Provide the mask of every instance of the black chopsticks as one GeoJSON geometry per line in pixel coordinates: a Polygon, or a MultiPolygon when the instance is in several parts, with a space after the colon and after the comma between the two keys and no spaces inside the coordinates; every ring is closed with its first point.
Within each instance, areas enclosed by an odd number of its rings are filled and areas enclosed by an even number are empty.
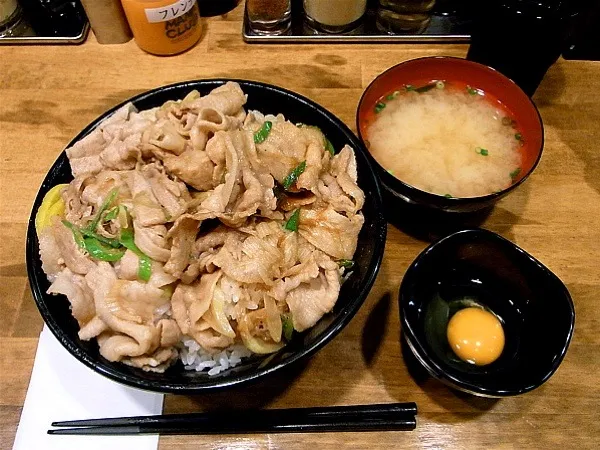
{"type": "Polygon", "coordinates": [[[264,433],[319,432],[348,431],[392,431],[415,430],[417,409],[415,403],[401,403],[324,407],[256,410],[199,413],[113,418],[52,422],[52,426],[61,428],[48,430],[48,434],[77,435],[126,435],[149,434],[241,434],[264,433]]]}

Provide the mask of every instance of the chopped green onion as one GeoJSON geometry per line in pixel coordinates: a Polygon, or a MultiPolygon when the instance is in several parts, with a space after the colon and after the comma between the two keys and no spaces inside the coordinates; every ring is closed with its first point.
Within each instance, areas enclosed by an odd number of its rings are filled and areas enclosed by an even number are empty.
{"type": "Polygon", "coordinates": [[[272,122],[268,121],[265,121],[261,128],[255,133],[253,138],[255,143],[259,144],[265,141],[270,133],[272,126],[272,122]]]}
{"type": "Polygon", "coordinates": [[[65,220],[62,220],[63,225],[71,230],[73,234],[74,238],[75,241],[79,248],[86,250],[85,249],[85,244],[84,239],[80,230],[80,229],[73,224],[65,220]]]}
{"type": "Polygon", "coordinates": [[[290,231],[296,231],[298,230],[298,226],[300,213],[300,209],[296,209],[288,220],[285,225],[285,229],[289,230],[290,231]]]}
{"type": "Polygon", "coordinates": [[[469,95],[475,95],[479,94],[478,90],[471,87],[472,86],[467,86],[467,91],[469,95]]]}
{"type": "Polygon", "coordinates": [[[104,221],[110,221],[114,219],[118,216],[119,211],[119,207],[118,205],[116,206],[107,212],[107,213],[104,217],[104,221]]]}
{"type": "Polygon", "coordinates": [[[112,262],[120,260],[123,256],[125,252],[125,248],[118,248],[118,249],[105,245],[96,239],[91,237],[84,237],[85,248],[91,257],[98,260],[107,261],[112,262]]]}
{"type": "Polygon", "coordinates": [[[516,133],[514,136],[516,140],[520,141],[522,140],[522,136],[521,133],[516,133]]]}
{"type": "Polygon", "coordinates": [[[445,87],[445,83],[442,81],[440,80],[435,83],[435,87],[438,89],[444,89],[445,87]]]}
{"type": "Polygon", "coordinates": [[[83,236],[95,239],[101,242],[114,248],[117,248],[121,246],[120,242],[117,239],[107,238],[97,233],[88,230],[84,228],[79,230],[83,236]]]}
{"type": "Polygon", "coordinates": [[[444,197],[447,198],[454,198],[452,195],[448,194],[444,194],[444,197]]]}
{"type": "Polygon", "coordinates": [[[152,261],[150,257],[144,254],[139,257],[138,273],[138,277],[142,280],[147,282],[150,279],[152,271],[151,267],[152,261]]]}
{"type": "Polygon", "coordinates": [[[389,101],[395,99],[400,93],[401,92],[397,90],[392,93],[387,95],[385,98],[389,101]]]}
{"type": "Polygon", "coordinates": [[[87,228],[90,231],[95,231],[101,219],[103,213],[107,210],[118,195],[118,188],[113,188],[109,193],[102,204],[98,212],[95,217],[92,221],[87,228]]]}
{"type": "Polygon", "coordinates": [[[295,184],[299,176],[305,171],[306,167],[306,161],[303,161],[291,171],[289,175],[285,178],[282,184],[284,189],[288,190],[291,186],[295,184]]]}
{"type": "Polygon", "coordinates": [[[376,114],[382,111],[386,106],[386,104],[382,102],[377,102],[374,109],[376,114]]]}
{"type": "Polygon", "coordinates": [[[514,171],[510,172],[510,176],[513,181],[514,181],[519,174],[520,174],[521,170],[521,168],[516,168],[514,171]]]}
{"type": "Polygon", "coordinates": [[[354,265],[355,264],[353,260],[341,259],[343,260],[339,260],[338,263],[339,266],[347,269],[351,269],[354,265]]]}
{"type": "Polygon", "coordinates": [[[294,331],[293,324],[291,317],[288,315],[283,315],[281,316],[282,326],[282,330],[284,338],[289,342],[292,338],[293,334],[294,331]]]}
{"type": "Polygon", "coordinates": [[[151,266],[152,260],[144,253],[138,248],[134,241],[134,236],[133,231],[129,228],[125,228],[121,230],[120,237],[120,241],[122,245],[133,252],[137,255],[139,259],[138,272],[138,276],[141,280],[146,281],[150,280],[151,272],[151,266]]]}
{"type": "Polygon", "coordinates": [[[325,142],[325,147],[328,152],[329,150],[330,155],[333,156],[335,155],[335,150],[332,144],[327,137],[324,136],[325,142]]]}
{"type": "Polygon", "coordinates": [[[392,169],[388,169],[387,172],[392,175],[394,175],[393,170],[392,169]]]}
{"type": "Polygon", "coordinates": [[[302,123],[298,123],[296,126],[300,128],[312,128],[318,130],[323,136],[325,149],[332,155],[330,156],[334,156],[335,152],[335,150],[332,144],[331,143],[322,131],[318,126],[311,125],[307,125],[302,123]]]}
{"type": "Polygon", "coordinates": [[[488,150],[484,148],[478,147],[476,149],[476,153],[477,153],[483,156],[488,156],[488,150]]]}
{"type": "Polygon", "coordinates": [[[408,91],[414,91],[415,89],[413,85],[408,84],[406,85],[405,86],[405,90],[408,91]]]}

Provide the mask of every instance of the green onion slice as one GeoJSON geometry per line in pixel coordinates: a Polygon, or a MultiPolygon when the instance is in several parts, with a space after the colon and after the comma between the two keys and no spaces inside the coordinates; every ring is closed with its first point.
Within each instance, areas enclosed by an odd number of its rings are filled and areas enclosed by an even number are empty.
{"type": "Polygon", "coordinates": [[[66,220],[62,220],[63,225],[70,229],[73,233],[74,239],[79,248],[83,249],[84,250],[86,249],[84,239],[80,229],[73,224],[66,220]]]}
{"type": "Polygon", "coordinates": [[[298,230],[299,219],[300,215],[300,209],[296,209],[288,220],[285,225],[285,229],[289,230],[290,231],[294,231],[294,232],[298,230]]]}
{"type": "Polygon", "coordinates": [[[133,252],[137,255],[139,259],[138,272],[138,276],[141,280],[146,281],[150,280],[151,272],[151,265],[152,261],[150,257],[149,257],[138,248],[134,241],[134,236],[133,232],[130,228],[126,228],[121,230],[120,237],[120,241],[122,245],[133,252]]]}
{"type": "Polygon", "coordinates": [[[104,217],[104,221],[108,222],[114,219],[118,216],[119,210],[119,206],[117,205],[107,212],[105,216],[104,217]]]}
{"type": "Polygon", "coordinates": [[[283,315],[281,316],[282,326],[282,330],[284,338],[289,342],[292,338],[293,334],[294,331],[293,324],[291,317],[288,315],[283,315]]]}
{"type": "Polygon", "coordinates": [[[341,259],[343,260],[339,260],[338,263],[339,266],[348,269],[350,269],[355,266],[353,265],[355,264],[353,260],[341,259]]]}
{"type": "Polygon", "coordinates": [[[265,121],[259,130],[254,134],[253,138],[255,143],[259,144],[265,141],[270,133],[272,128],[272,122],[268,121],[265,121]]]}
{"type": "Polygon", "coordinates": [[[327,137],[324,136],[325,142],[325,147],[328,152],[329,150],[330,155],[333,157],[335,154],[335,150],[332,144],[327,137]]]}
{"type": "Polygon", "coordinates": [[[90,231],[95,231],[101,219],[103,214],[111,205],[117,196],[118,194],[118,188],[113,188],[109,193],[102,204],[98,212],[90,224],[86,228],[90,231]]]}
{"type": "Polygon", "coordinates": [[[292,186],[295,184],[299,176],[305,171],[306,167],[306,161],[303,161],[291,171],[288,175],[284,180],[282,184],[284,189],[288,190],[292,186]]]}
{"type": "Polygon", "coordinates": [[[95,259],[98,260],[113,262],[120,260],[123,256],[126,250],[123,248],[115,248],[107,246],[96,239],[92,237],[84,237],[85,247],[90,256],[95,259]]]}

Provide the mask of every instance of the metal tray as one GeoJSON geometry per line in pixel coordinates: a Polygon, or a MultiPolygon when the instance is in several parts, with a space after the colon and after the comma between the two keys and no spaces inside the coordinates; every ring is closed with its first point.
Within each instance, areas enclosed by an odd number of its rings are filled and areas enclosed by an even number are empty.
{"type": "Polygon", "coordinates": [[[242,33],[244,41],[251,43],[312,43],[316,42],[331,43],[341,42],[354,43],[385,42],[468,42],[470,38],[471,19],[465,12],[466,8],[457,7],[460,3],[440,0],[432,12],[431,20],[427,28],[419,34],[388,34],[378,29],[376,23],[376,9],[370,7],[367,11],[362,22],[356,29],[344,34],[333,34],[316,32],[305,23],[303,10],[301,1],[296,0],[292,1],[292,21],[291,28],[287,34],[279,35],[266,35],[255,33],[250,27],[245,13],[242,33]]]}
{"type": "Polygon", "coordinates": [[[86,40],[90,27],[88,22],[85,22],[82,26],[81,31],[71,36],[41,36],[35,35],[34,31],[31,28],[29,35],[19,36],[6,36],[0,37],[0,45],[19,44],[37,44],[35,45],[44,44],[81,44],[86,40]]]}

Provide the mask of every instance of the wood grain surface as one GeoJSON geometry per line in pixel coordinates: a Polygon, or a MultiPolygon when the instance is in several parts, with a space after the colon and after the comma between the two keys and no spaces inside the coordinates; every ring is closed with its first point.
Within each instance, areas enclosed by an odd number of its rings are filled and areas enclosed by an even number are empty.
{"type": "MultiPolygon", "coordinates": [[[[236,448],[240,449],[369,448],[596,448],[600,439],[600,225],[600,63],[560,61],[551,68],[534,98],[544,120],[546,144],[541,164],[526,183],[498,204],[481,225],[502,235],[536,256],[565,282],[573,296],[577,317],[573,341],[560,369],[544,386],[526,395],[500,400],[482,399],[454,392],[415,370],[414,377],[409,373],[410,359],[403,357],[399,336],[397,292],[406,268],[428,243],[390,224],[384,261],[375,285],[362,309],[342,333],[306,363],[251,387],[194,397],[166,395],[164,412],[171,413],[253,406],[290,407],[400,401],[417,401],[419,412],[416,432],[298,434],[160,437],[160,449],[236,448]]],[[[162,59],[142,52],[133,41],[120,45],[98,45],[93,35],[81,46],[0,46],[0,315],[0,449],[11,448],[24,400],[42,323],[28,287],[25,264],[25,232],[33,199],[47,170],[75,134],[106,109],[144,90],[183,80],[220,77],[241,78],[269,82],[298,92],[325,106],[355,130],[355,110],[362,91],[377,74],[400,61],[427,55],[466,56],[467,45],[382,44],[248,45],[241,40],[242,6],[228,15],[204,21],[204,34],[198,46],[181,55],[162,59]]]]}

